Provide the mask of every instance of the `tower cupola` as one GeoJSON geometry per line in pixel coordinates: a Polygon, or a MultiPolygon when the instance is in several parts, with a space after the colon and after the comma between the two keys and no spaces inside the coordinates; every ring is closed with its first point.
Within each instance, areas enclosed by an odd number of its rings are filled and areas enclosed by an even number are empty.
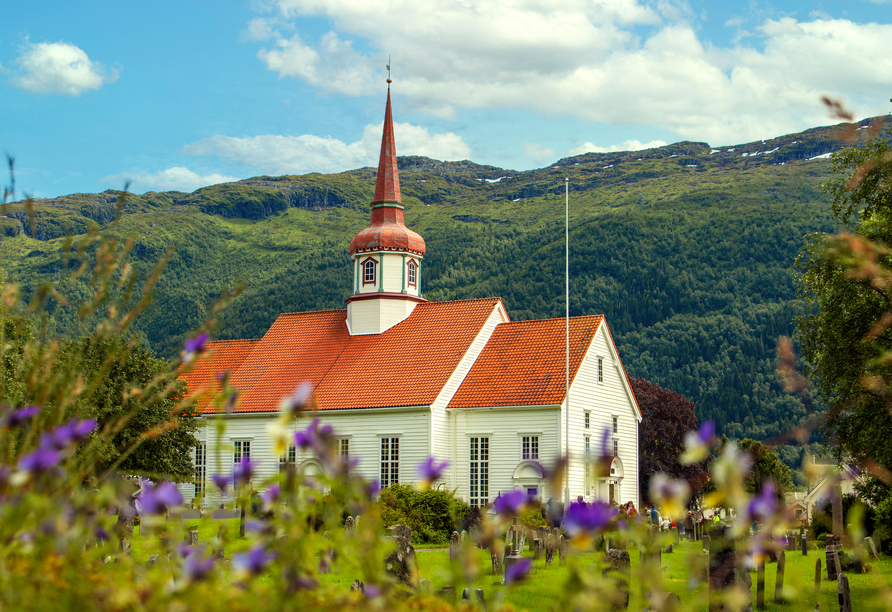
{"type": "Polygon", "coordinates": [[[352,335],[379,334],[406,319],[417,303],[425,301],[420,292],[420,265],[426,249],[423,237],[405,226],[400,190],[390,94],[391,79],[387,78],[388,89],[382,140],[370,225],[358,233],[349,244],[349,253],[353,262],[354,273],[353,294],[347,299],[348,311],[347,324],[352,335]]]}

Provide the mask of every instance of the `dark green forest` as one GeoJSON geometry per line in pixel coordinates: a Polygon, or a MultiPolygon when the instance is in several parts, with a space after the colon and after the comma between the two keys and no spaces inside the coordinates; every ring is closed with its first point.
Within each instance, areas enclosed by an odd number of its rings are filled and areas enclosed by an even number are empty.
{"type": "MultiPolygon", "coordinates": [[[[833,128],[821,128],[762,142],[719,148],[689,141],[646,151],[581,155],[532,172],[517,172],[465,162],[444,162],[416,157],[399,158],[406,223],[425,238],[428,249],[421,268],[422,292],[430,300],[501,296],[514,320],[563,316],[564,178],[570,178],[570,314],[605,314],[627,371],[693,400],[699,420],[714,419],[723,435],[762,440],[777,436],[807,417],[800,398],[784,393],[774,370],[777,337],[796,333],[791,323],[799,312],[790,269],[808,234],[837,229],[821,187],[832,176],[826,155],[841,148],[833,128]]],[[[63,281],[62,269],[78,267],[90,252],[77,253],[79,238],[92,227],[133,239],[130,261],[138,276],[146,277],[170,248],[173,253],[157,286],[155,301],[135,327],[147,346],[164,359],[176,356],[189,332],[202,324],[219,295],[239,285],[244,288],[217,320],[215,338],[260,338],[279,313],[344,307],[353,273],[346,249],[351,238],[367,224],[375,172],[368,168],[332,175],[262,177],[200,189],[191,194],[175,192],[127,195],[119,220],[114,223],[118,191],[35,200],[31,217],[23,201],[15,202],[0,220],[0,274],[29,294],[48,281],[73,303],[91,292],[88,273],[75,282],[63,281]]],[[[47,335],[78,336],[87,332],[91,321],[79,322],[71,308],[58,304],[37,328],[47,335]]],[[[789,446],[780,454],[788,464],[798,466],[800,450],[789,446]]]]}

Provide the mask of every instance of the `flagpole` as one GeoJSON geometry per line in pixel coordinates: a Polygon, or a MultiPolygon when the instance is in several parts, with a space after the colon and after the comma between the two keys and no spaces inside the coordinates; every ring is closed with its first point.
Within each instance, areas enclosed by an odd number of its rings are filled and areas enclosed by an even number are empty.
{"type": "Polygon", "coordinates": [[[567,462],[565,484],[565,512],[569,507],[570,502],[569,483],[570,470],[569,455],[569,418],[570,408],[569,385],[569,274],[569,179],[565,177],[565,293],[565,304],[566,308],[565,317],[566,324],[565,345],[565,401],[566,405],[565,420],[565,455],[567,462]]]}

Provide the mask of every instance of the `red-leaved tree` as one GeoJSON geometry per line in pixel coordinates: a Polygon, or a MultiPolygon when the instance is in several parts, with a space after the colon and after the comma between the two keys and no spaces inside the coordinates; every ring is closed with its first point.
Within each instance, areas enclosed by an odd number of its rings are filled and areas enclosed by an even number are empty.
{"type": "Polygon", "coordinates": [[[688,432],[697,430],[698,424],[693,403],[680,394],[670,391],[639,377],[630,379],[630,383],[642,413],[642,422],[639,428],[639,482],[642,499],[648,500],[650,479],[655,473],[662,472],[674,478],[688,481],[692,491],[692,501],[699,500],[700,493],[708,478],[707,470],[703,464],[682,465],[677,459],[684,449],[684,436],[688,432]]]}

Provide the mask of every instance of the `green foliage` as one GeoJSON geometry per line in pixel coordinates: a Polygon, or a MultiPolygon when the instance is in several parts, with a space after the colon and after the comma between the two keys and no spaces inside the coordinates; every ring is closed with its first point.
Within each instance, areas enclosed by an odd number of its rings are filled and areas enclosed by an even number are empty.
{"type": "Polygon", "coordinates": [[[883,279],[892,271],[892,261],[886,248],[892,244],[892,209],[889,205],[888,182],[892,172],[889,132],[885,130],[877,140],[836,153],[832,161],[837,174],[826,186],[840,221],[851,222],[853,234],[832,237],[825,234],[812,234],[796,261],[798,295],[805,313],[797,318],[797,336],[807,363],[805,369],[817,397],[830,408],[823,430],[838,459],[847,454],[858,459],[892,467],[892,447],[888,433],[892,428],[892,416],[888,412],[889,400],[882,387],[892,379],[892,365],[886,357],[892,350],[892,338],[886,318],[892,310],[888,285],[883,279]]]}
{"type": "MultiPolygon", "coordinates": [[[[854,495],[846,494],[842,496],[843,525],[847,527],[857,521],[866,536],[876,533],[880,533],[885,541],[886,536],[877,530],[878,527],[892,528],[892,522],[882,523],[883,520],[892,519],[892,515],[888,516],[882,516],[879,507],[875,509],[865,504],[854,495]]],[[[833,520],[832,509],[829,500],[825,507],[813,513],[812,528],[816,537],[825,534],[832,533],[833,520]]]]}
{"type": "Polygon", "coordinates": [[[544,527],[548,527],[548,522],[545,517],[545,508],[541,501],[535,500],[529,504],[518,513],[518,520],[520,524],[530,528],[544,527]]]}
{"type": "Polygon", "coordinates": [[[745,482],[745,488],[747,492],[753,494],[760,491],[765,482],[770,480],[774,482],[776,494],[780,501],[784,501],[784,492],[792,487],[791,471],[789,467],[781,462],[777,454],[763,443],[749,439],[742,439],[737,442],[739,448],[752,456],[752,469],[745,482]]]}
{"type": "Polygon", "coordinates": [[[404,524],[413,530],[413,542],[421,544],[444,544],[449,542],[453,531],[461,531],[465,520],[472,514],[472,509],[463,501],[455,497],[453,493],[442,488],[420,491],[408,484],[395,484],[381,491],[379,498],[382,508],[382,520],[385,526],[404,524]]]}

